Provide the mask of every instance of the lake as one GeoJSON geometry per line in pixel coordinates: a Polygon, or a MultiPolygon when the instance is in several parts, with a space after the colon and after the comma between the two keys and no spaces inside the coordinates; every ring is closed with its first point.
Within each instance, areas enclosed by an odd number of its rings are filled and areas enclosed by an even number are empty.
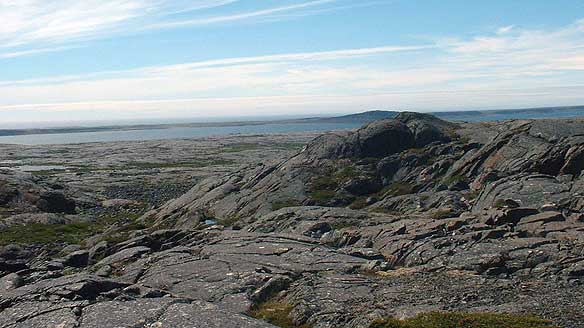
{"type": "MultiPolygon", "coordinates": [[[[363,125],[361,121],[345,123],[269,123],[257,125],[220,126],[208,127],[175,127],[160,129],[130,130],[124,131],[109,131],[93,132],[7,136],[0,137],[0,144],[42,145],[47,144],[65,144],[99,142],[134,141],[173,139],[183,139],[218,136],[261,134],[273,134],[297,132],[322,132],[338,130],[356,129],[363,125]]],[[[489,121],[513,119],[559,118],[584,117],[584,113],[582,108],[557,111],[512,111],[452,112],[435,113],[440,117],[448,120],[459,121],[489,121]]]]}
{"type": "Polygon", "coordinates": [[[118,131],[88,132],[78,133],[46,134],[7,136],[0,137],[0,144],[42,145],[45,144],[65,144],[99,142],[130,141],[138,141],[172,139],[182,139],[217,136],[263,134],[271,134],[314,131],[319,132],[338,130],[354,129],[360,127],[361,123],[292,123],[288,124],[280,123],[269,123],[261,125],[250,125],[215,127],[180,127],[161,129],[118,131]]]}

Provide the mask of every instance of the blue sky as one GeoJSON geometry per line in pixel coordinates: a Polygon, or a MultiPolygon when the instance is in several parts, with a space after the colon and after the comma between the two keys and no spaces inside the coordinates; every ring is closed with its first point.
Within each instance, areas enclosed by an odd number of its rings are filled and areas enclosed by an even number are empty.
{"type": "Polygon", "coordinates": [[[495,0],[489,1],[433,0],[84,0],[0,0],[0,117],[3,122],[60,121],[273,115],[359,112],[370,109],[415,110],[419,111],[509,108],[584,104],[584,2],[580,0],[495,0]]]}

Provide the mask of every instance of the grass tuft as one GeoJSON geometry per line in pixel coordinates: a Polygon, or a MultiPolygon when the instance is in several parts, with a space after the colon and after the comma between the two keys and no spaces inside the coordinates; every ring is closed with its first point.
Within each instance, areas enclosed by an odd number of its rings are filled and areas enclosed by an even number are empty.
{"type": "Polygon", "coordinates": [[[61,243],[78,244],[84,239],[100,232],[98,226],[93,222],[81,222],[83,223],[61,224],[37,224],[19,225],[11,226],[0,232],[0,245],[16,243],[23,244],[46,244],[61,243]]]}
{"type": "Polygon", "coordinates": [[[507,207],[507,204],[505,200],[503,199],[497,199],[494,204],[494,207],[498,209],[501,209],[507,207]]]}
{"type": "Polygon", "coordinates": [[[391,318],[378,320],[371,324],[369,328],[554,328],[549,322],[531,315],[505,314],[481,313],[451,313],[433,312],[419,315],[413,318],[405,320],[399,320],[391,318]]]}
{"type": "Polygon", "coordinates": [[[293,321],[290,315],[293,309],[292,305],[284,301],[280,300],[271,300],[264,303],[260,304],[256,306],[251,310],[250,315],[255,318],[262,320],[279,327],[286,328],[310,328],[310,326],[306,324],[300,325],[296,325],[293,321]]]}
{"type": "Polygon", "coordinates": [[[70,244],[81,244],[84,239],[99,234],[103,232],[113,225],[119,225],[120,227],[114,235],[104,236],[104,240],[119,241],[127,240],[133,231],[149,228],[145,224],[137,221],[137,220],[146,209],[136,209],[136,212],[121,211],[116,213],[104,215],[94,221],[65,224],[38,224],[17,225],[11,226],[0,232],[0,245],[13,244],[30,244],[45,245],[65,243],[70,244]]]}
{"type": "Polygon", "coordinates": [[[337,194],[335,191],[331,190],[317,190],[309,193],[309,197],[318,204],[323,205],[327,204],[329,202],[335,198],[337,194]]]}
{"type": "Polygon", "coordinates": [[[230,227],[234,225],[239,219],[237,216],[231,216],[221,219],[209,218],[212,220],[214,220],[218,223],[217,224],[221,225],[225,227],[230,227]]]}
{"type": "Polygon", "coordinates": [[[405,182],[397,181],[392,183],[384,189],[384,191],[385,195],[398,196],[404,195],[411,194],[415,192],[415,187],[413,184],[405,182]]]}
{"type": "Polygon", "coordinates": [[[229,165],[233,165],[235,161],[227,159],[217,159],[211,160],[204,159],[196,161],[170,162],[130,162],[125,165],[125,168],[130,169],[161,169],[184,168],[200,168],[212,166],[229,165]]]}
{"type": "Polygon", "coordinates": [[[448,209],[438,209],[432,212],[431,213],[430,218],[435,220],[439,220],[449,218],[453,216],[453,214],[452,210],[448,209]]]}
{"type": "Polygon", "coordinates": [[[349,205],[350,210],[351,209],[357,210],[362,209],[368,206],[367,201],[368,200],[364,197],[360,197],[356,199],[349,205]]]}
{"type": "Polygon", "coordinates": [[[300,204],[302,203],[297,200],[291,199],[285,199],[287,200],[276,201],[272,203],[271,207],[272,211],[276,211],[283,208],[294,207],[302,205],[300,204]]]}
{"type": "Polygon", "coordinates": [[[455,175],[445,178],[443,181],[444,184],[449,185],[455,184],[461,182],[467,182],[468,180],[465,176],[461,175],[455,175]]]}

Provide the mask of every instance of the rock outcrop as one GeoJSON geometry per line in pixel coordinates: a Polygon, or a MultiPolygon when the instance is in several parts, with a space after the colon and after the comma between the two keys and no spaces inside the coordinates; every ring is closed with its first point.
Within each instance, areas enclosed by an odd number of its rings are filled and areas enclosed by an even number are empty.
{"type": "Polygon", "coordinates": [[[0,169],[0,206],[5,211],[11,212],[2,214],[43,213],[51,213],[72,214],[76,214],[76,203],[74,199],[65,193],[64,187],[60,185],[52,185],[41,181],[30,174],[23,173],[12,170],[4,170],[0,169]]]}

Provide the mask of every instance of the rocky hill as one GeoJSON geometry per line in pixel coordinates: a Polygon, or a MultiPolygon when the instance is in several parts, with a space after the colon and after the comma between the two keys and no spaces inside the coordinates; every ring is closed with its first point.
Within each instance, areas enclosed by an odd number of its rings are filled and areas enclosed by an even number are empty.
{"type": "MultiPolygon", "coordinates": [[[[332,133],[316,138],[297,154],[278,163],[259,165],[202,181],[183,196],[145,214],[126,240],[95,236],[85,241],[86,248],[53,259],[15,260],[19,255],[16,245],[0,250],[4,262],[18,265],[0,265],[0,327],[273,327],[369,327],[387,317],[406,318],[433,311],[533,314],[566,328],[584,327],[584,188],[584,119],[556,120],[529,120],[483,123],[452,123],[424,114],[400,113],[395,119],[375,121],[354,132],[332,133]]],[[[546,324],[529,317],[518,317],[532,323],[520,327],[539,327],[546,324]]]]}

